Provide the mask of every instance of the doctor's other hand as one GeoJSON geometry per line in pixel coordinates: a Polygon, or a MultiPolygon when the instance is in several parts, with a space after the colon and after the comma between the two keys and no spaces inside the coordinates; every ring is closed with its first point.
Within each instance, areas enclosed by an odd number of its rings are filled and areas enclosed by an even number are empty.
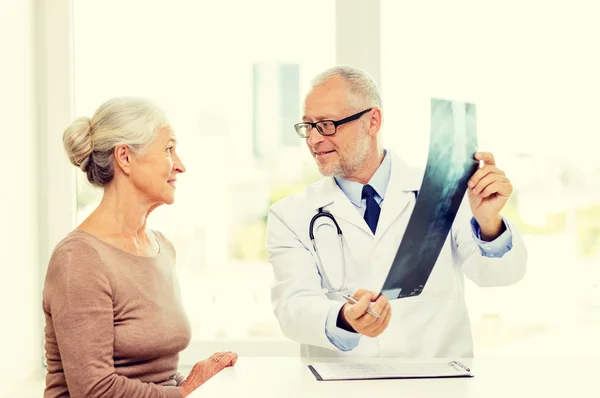
{"type": "Polygon", "coordinates": [[[483,161],[483,165],[472,175],[468,182],[468,194],[471,210],[475,219],[481,228],[481,235],[484,240],[490,241],[496,238],[503,232],[504,226],[500,213],[507,202],[513,191],[513,186],[503,171],[497,167],[493,154],[488,152],[479,152],[474,155],[476,160],[483,161]]]}
{"type": "Polygon", "coordinates": [[[391,307],[387,298],[383,295],[376,300],[372,307],[371,305],[378,295],[377,293],[363,289],[359,289],[354,293],[353,297],[359,301],[355,304],[346,303],[342,308],[342,315],[345,321],[357,332],[368,337],[375,337],[381,334],[387,327],[391,318],[391,307]],[[370,305],[373,311],[381,315],[379,318],[367,313],[366,310],[370,305]]]}
{"type": "Polygon", "coordinates": [[[196,363],[188,376],[178,387],[179,390],[183,397],[186,397],[208,380],[225,368],[235,365],[238,357],[237,353],[229,352],[217,352],[207,359],[196,363]]]}

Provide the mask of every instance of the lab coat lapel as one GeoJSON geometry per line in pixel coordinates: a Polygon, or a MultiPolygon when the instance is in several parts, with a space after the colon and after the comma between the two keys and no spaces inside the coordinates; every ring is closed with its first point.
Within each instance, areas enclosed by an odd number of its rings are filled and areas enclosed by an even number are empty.
{"type": "Polygon", "coordinates": [[[334,217],[338,220],[343,220],[354,225],[363,230],[370,235],[372,235],[371,231],[357,209],[338,186],[333,177],[326,177],[322,182],[321,190],[313,196],[312,206],[316,211],[321,207],[326,207],[325,210],[331,212],[334,217]]]}
{"type": "Polygon", "coordinates": [[[390,153],[392,157],[391,173],[390,178],[383,202],[375,236],[378,240],[390,227],[402,213],[406,209],[410,199],[414,195],[413,191],[419,191],[423,174],[416,169],[412,168],[393,153],[390,153]]]}

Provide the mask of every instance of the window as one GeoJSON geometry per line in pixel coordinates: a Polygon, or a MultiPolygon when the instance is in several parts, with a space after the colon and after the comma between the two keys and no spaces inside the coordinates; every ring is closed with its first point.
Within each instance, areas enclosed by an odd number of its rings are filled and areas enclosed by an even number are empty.
{"type": "MultiPolygon", "coordinates": [[[[122,1],[76,0],[74,14],[75,114],[90,116],[101,103],[113,96],[130,95],[150,97],[162,105],[173,125],[179,142],[178,151],[188,171],[180,177],[175,205],[161,207],[149,219],[149,226],[161,230],[177,247],[178,272],[187,311],[193,326],[193,346],[222,342],[225,349],[235,348],[242,354],[251,345],[236,346],[229,343],[266,341],[271,348],[275,342],[290,342],[282,336],[270,304],[271,266],[267,263],[264,241],[267,209],[271,203],[320,177],[303,141],[296,136],[292,125],[301,119],[301,103],[311,77],[335,62],[335,1],[307,0],[300,2],[261,0],[251,2],[177,1],[150,2],[131,0],[122,1]]],[[[81,172],[77,175],[77,223],[81,222],[97,205],[102,192],[87,185],[81,172]]],[[[262,350],[261,355],[278,355],[262,350]]],[[[295,344],[289,350],[298,351],[295,344]]]]}
{"type": "Polygon", "coordinates": [[[516,189],[504,213],[516,222],[525,235],[529,253],[528,273],[520,284],[504,288],[481,289],[468,282],[467,295],[477,352],[481,354],[532,355],[561,354],[560,349],[584,355],[598,352],[593,336],[599,333],[600,276],[600,161],[596,155],[598,144],[599,77],[600,60],[588,50],[596,46],[595,38],[600,36],[600,29],[589,12],[584,12],[579,1],[559,5],[510,1],[496,7],[465,0],[450,2],[404,2],[381,0],[382,95],[385,109],[384,143],[414,165],[425,167],[428,147],[429,98],[437,97],[475,102],[477,106],[479,149],[495,153],[500,168],[504,169],[516,189]]]}

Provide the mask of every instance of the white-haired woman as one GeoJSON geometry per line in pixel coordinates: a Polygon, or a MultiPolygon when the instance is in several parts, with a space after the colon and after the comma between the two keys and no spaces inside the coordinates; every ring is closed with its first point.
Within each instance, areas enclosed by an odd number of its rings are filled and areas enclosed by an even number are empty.
{"type": "Polygon", "coordinates": [[[151,102],[136,98],[115,98],[100,106],[92,118],[79,118],[64,131],[64,146],[71,162],[85,172],[90,183],[104,189],[102,201],[94,212],[56,246],[49,263],[43,294],[43,309],[45,316],[45,345],[47,364],[45,397],[184,397],[225,367],[234,365],[238,356],[231,352],[220,352],[196,364],[186,379],[177,370],[179,354],[190,343],[191,329],[183,308],[175,271],[175,248],[160,232],[146,228],[146,221],[151,212],[160,205],[174,203],[176,177],[186,169],[177,154],[175,136],[163,112],[151,102]]]}

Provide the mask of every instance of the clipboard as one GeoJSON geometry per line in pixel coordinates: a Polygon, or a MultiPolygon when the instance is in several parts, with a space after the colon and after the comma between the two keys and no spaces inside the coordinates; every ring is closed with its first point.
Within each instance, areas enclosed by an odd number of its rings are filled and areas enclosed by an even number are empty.
{"type": "Polygon", "coordinates": [[[471,369],[459,361],[454,360],[450,361],[418,362],[378,363],[314,363],[307,366],[317,381],[339,381],[362,380],[405,379],[442,378],[456,378],[475,377],[471,369]]]}

